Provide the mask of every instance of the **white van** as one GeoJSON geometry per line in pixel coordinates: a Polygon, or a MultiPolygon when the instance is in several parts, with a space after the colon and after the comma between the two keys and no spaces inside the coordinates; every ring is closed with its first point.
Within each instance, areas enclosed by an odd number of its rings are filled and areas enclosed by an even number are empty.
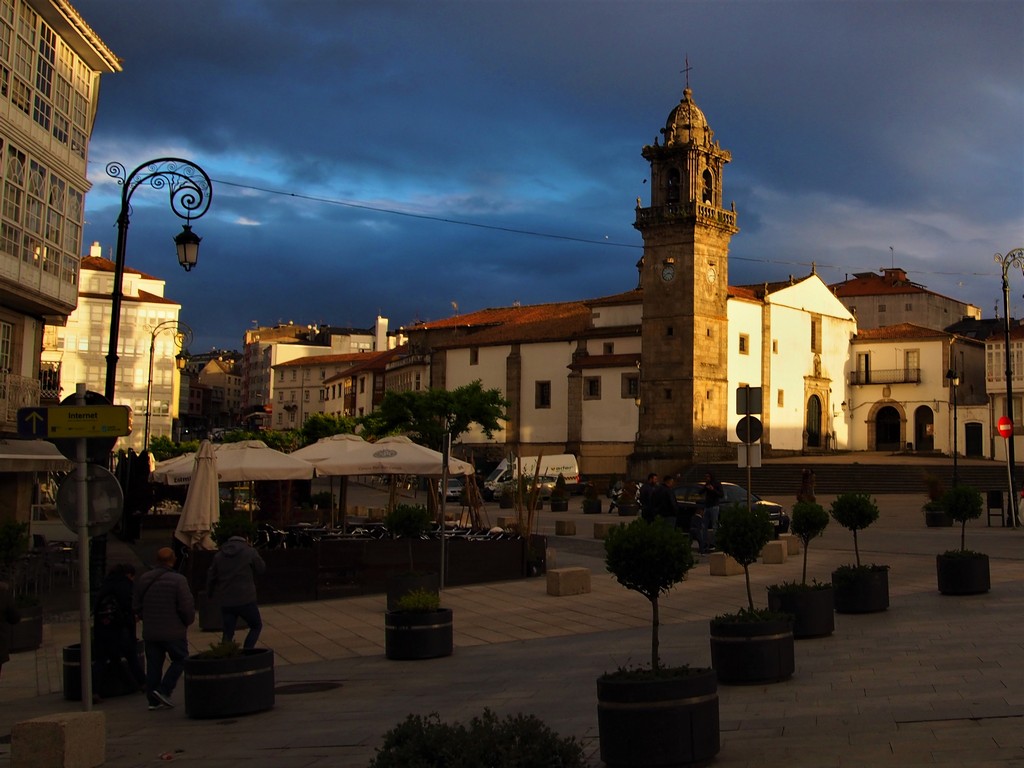
{"type": "Polygon", "coordinates": [[[540,471],[537,472],[538,457],[520,457],[518,471],[514,471],[508,460],[502,460],[486,479],[484,483],[485,498],[491,498],[498,493],[502,484],[515,479],[521,474],[531,479],[535,474],[544,477],[557,478],[559,474],[564,477],[567,485],[571,487],[579,484],[579,470],[576,457],[571,454],[559,454],[541,457],[540,471]]]}

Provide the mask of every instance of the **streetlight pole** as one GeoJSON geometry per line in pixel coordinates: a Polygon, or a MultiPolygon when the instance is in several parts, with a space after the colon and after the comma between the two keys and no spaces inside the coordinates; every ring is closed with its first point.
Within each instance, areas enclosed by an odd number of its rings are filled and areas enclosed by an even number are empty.
{"type": "Polygon", "coordinates": [[[114,399],[116,371],[118,358],[117,349],[122,299],[122,283],[125,266],[127,234],[131,210],[130,201],[135,189],[147,183],[155,189],[168,189],[172,213],[186,221],[181,232],[174,239],[180,264],[188,272],[196,265],[200,238],[192,232],[190,222],[206,213],[212,199],[212,182],[204,170],[190,161],[177,158],[160,158],[142,164],[129,173],[121,163],[113,162],[107,165],[105,172],[122,186],[121,203],[117,224],[118,229],[112,297],[110,331],[106,364],[105,396],[112,404],[114,399]]]}
{"type": "MultiPolygon", "coordinates": [[[[155,341],[157,336],[161,331],[172,327],[177,328],[174,337],[176,346],[181,352],[190,343],[193,336],[192,329],[186,324],[177,320],[168,320],[160,323],[151,330],[151,342],[149,350],[149,370],[148,377],[143,450],[148,452],[150,439],[150,427],[153,389],[155,341]]],[[[177,371],[182,370],[185,359],[181,353],[175,357],[177,371]]]]}
{"type": "Polygon", "coordinates": [[[957,392],[960,381],[960,374],[956,369],[955,360],[951,360],[951,367],[947,374],[952,390],[953,420],[953,465],[952,488],[958,487],[958,396],[957,392]]]}
{"type": "MultiPolygon", "coordinates": [[[[1007,273],[1010,266],[1024,270],[1024,248],[1018,248],[1008,252],[1005,256],[996,253],[993,260],[1001,265],[1004,308],[1005,383],[1006,389],[1006,415],[1012,425],[1014,425],[1012,378],[1013,378],[1010,338],[1009,286],[1007,273]]],[[[1009,493],[1007,527],[1017,527],[1019,523],[1017,508],[1017,495],[1014,476],[1015,454],[1014,447],[1015,435],[1011,434],[1007,441],[1007,458],[1009,493]]]]}

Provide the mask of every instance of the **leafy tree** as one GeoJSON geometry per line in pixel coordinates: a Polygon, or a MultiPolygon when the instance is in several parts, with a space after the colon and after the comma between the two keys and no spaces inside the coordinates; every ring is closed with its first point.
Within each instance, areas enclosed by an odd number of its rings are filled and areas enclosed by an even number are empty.
{"type": "Polygon", "coordinates": [[[305,421],[300,430],[302,444],[307,445],[315,443],[320,439],[338,434],[349,434],[354,433],[357,422],[354,418],[336,416],[324,414],[312,414],[305,421]]]}
{"type": "Polygon", "coordinates": [[[507,418],[507,409],[510,404],[497,389],[484,390],[479,380],[450,391],[436,388],[423,391],[387,392],[378,409],[360,420],[368,438],[377,438],[401,432],[407,434],[417,442],[436,450],[441,450],[445,432],[450,430],[453,442],[474,424],[479,425],[489,439],[501,426],[500,421],[507,418]]]}
{"type": "Polygon", "coordinates": [[[270,448],[287,453],[297,449],[301,443],[301,433],[297,430],[265,430],[253,431],[235,430],[224,435],[224,443],[230,443],[257,440],[264,442],[270,448]]]}
{"type": "Polygon", "coordinates": [[[944,495],[942,502],[944,509],[953,519],[961,524],[961,535],[960,552],[966,552],[965,537],[966,524],[969,520],[978,519],[982,515],[983,502],[981,493],[972,487],[968,486],[958,486],[953,488],[944,495]]]}
{"type": "Polygon", "coordinates": [[[814,502],[801,501],[794,505],[792,513],[791,531],[803,542],[803,555],[802,584],[806,584],[807,560],[807,553],[811,540],[821,535],[829,523],[830,517],[827,511],[820,505],[814,502]]]}
{"type": "Polygon", "coordinates": [[[150,441],[149,450],[156,461],[160,462],[186,453],[198,451],[199,441],[187,441],[179,443],[174,443],[169,437],[163,436],[153,436],[150,441]]]}
{"type": "Polygon", "coordinates": [[[774,536],[775,528],[766,511],[762,508],[754,507],[750,509],[742,505],[734,505],[722,511],[715,534],[715,541],[718,548],[736,560],[744,569],[749,610],[755,612],[750,582],[749,566],[755,563],[765,545],[774,536]]]}
{"type": "Polygon", "coordinates": [[[856,566],[859,568],[861,564],[859,552],[858,531],[867,528],[877,520],[880,514],[876,502],[868,493],[846,493],[837,497],[831,504],[830,514],[838,523],[853,533],[856,566]]]}

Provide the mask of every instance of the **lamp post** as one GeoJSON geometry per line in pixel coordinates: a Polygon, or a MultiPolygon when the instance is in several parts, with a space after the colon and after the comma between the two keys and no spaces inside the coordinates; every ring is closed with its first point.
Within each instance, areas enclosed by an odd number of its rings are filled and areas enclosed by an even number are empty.
{"type": "Polygon", "coordinates": [[[176,369],[179,373],[184,369],[187,359],[182,350],[191,342],[193,335],[192,329],[188,325],[177,320],[167,320],[156,325],[151,332],[151,341],[149,349],[149,370],[148,377],[143,450],[148,452],[150,437],[150,426],[152,406],[153,384],[155,359],[154,355],[156,337],[162,331],[173,327],[177,330],[174,335],[174,341],[179,350],[179,354],[175,356],[176,369]]]}
{"type": "Polygon", "coordinates": [[[956,370],[955,361],[951,361],[952,366],[946,375],[950,382],[952,390],[953,420],[953,465],[952,488],[958,487],[958,400],[957,391],[960,380],[959,372],[956,370]]]}
{"type": "MultiPolygon", "coordinates": [[[[1011,266],[1024,270],[1024,248],[1018,248],[1008,252],[1005,256],[996,253],[993,260],[1002,266],[1002,286],[1004,305],[1004,337],[1005,359],[1006,415],[1012,426],[1015,422],[1013,410],[1012,369],[1012,359],[1010,345],[1010,324],[1008,270],[1011,266]]],[[[1019,524],[1016,501],[1017,497],[1014,475],[1015,455],[1014,447],[1015,436],[1011,434],[1007,439],[1007,459],[1009,491],[1007,526],[1016,528],[1019,524]]]]}
{"type": "Polygon", "coordinates": [[[122,186],[121,202],[117,225],[118,229],[112,297],[110,331],[106,367],[105,396],[113,404],[118,356],[117,352],[122,298],[122,283],[125,266],[127,233],[131,210],[130,201],[135,189],[147,183],[155,189],[168,189],[172,213],[186,221],[181,232],[174,238],[179,262],[187,272],[196,265],[200,238],[191,231],[190,221],[207,213],[212,197],[212,183],[206,172],[192,162],[176,158],[160,158],[142,164],[129,173],[121,163],[113,162],[107,165],[105,172],[122,186]]]}

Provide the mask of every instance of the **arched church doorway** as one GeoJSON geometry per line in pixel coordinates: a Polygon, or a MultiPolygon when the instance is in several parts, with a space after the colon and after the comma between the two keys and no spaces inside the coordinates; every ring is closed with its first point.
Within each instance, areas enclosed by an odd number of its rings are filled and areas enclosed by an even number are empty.
{"type": "Polygon", "coordinates": [[[895,451],[900,449],[900,433],[901,421],[899,412],[893,406],[885,406],[878,411],[875,418],[876,435],[875,450],[882,451],[895,451]]]}
{"type": "Polygon", "coordinates": [[[930,451],[934,449],[934,414],[930,407],[922,405],[915,410],[914,417],[914,446],[917,451],[930,451]]]}
{"type": "Polygon", "coordinates": [[[818,448],[822,447],[822,406],[820,398],[817,395],[813,395],[807,400],[805,429],[806,439],[805,446],[808,448],[818,448]]]}

